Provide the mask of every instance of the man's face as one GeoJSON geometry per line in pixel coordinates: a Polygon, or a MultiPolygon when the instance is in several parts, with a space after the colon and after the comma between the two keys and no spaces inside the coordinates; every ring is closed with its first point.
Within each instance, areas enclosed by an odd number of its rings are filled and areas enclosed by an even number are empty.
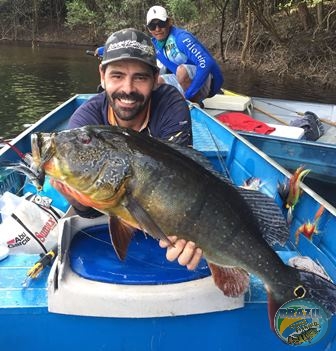
{"type": "Polygon", "coordinates": [[[158,19],[153,19],[147,27],[151,34],[152,35],[158,40],[164,40],[168,37],[170,30],[171,24],[169,19],[165,20],[167,21],[162,21],[158,19]]]}
{"type": "Polygon", "coordinates": [[[113,62],[107,65],[105,73],[100,66],[101,83],[104,87],[110,104],[116,116],[125,121],[134,120],[140,113],[146,109],[153,90],[156,84],[157,78],[157,74],[154,74],[153,69],[147,64],[140,61],[130,59],[121,61],[113,62]]]}

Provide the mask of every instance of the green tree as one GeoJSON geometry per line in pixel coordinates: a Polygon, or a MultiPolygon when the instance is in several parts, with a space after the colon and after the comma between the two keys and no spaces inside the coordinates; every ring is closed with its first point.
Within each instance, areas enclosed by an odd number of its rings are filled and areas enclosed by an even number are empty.
{"type": "Polygon", "coordinates": [[[40,15],[41,5],[41,0],[14,0],[10,1],[2,1],[0,5],[2,9],[6,9],[5,13],[1,12],[1,22],[4,29],[7,23],[10,29],[7,34],[11,33],[15,41],[18,38],[19,32],[29,32],[31,41],[33,47],[36,43],[38,32],[40,15]]]}
{"type": "Polygon", "coordinates": [[[89,39],[94,40],[97,34],[96,30],[99,19],[98,15],[95,11],[89,10],[84,0],[72,0],[66,4],[67,10],[67,17],[66,24],[72,29],[77,28],[75,27],[83,26],[83,23],[87,25],[89,29],[89,39]]]}
{"type": "Polygon", "coordinates": [[[196,6],[194,1],[188,0],[169,0],[171,1],[167,1],[167,7],[170,13],[172,14],[173,18],[182,23],[186,23],[196,19],[198,18],[198,9],[196,6]]]}

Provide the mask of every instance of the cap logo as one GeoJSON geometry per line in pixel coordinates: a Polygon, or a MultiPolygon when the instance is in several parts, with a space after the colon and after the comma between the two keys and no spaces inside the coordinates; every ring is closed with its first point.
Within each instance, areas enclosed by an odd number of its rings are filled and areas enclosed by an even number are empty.
{"type": "Polygon", "coordinates": [[[130,48],[137,49],[148,54],[149,55],[154,55],[154,51],[153,47],[149,46],[145,44],[139,43],[138,41],[134,40],[124,40],[126,41],[122,41],[115,43],[110,43],[106,51],[107,52],[108,52],[125,48],[125,49],[130,48]]]}

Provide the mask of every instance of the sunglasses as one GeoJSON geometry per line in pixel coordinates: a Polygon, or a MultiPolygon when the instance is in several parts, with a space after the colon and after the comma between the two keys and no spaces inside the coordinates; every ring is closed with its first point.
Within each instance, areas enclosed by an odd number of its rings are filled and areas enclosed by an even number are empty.
{"type": "Polygon", "coordinates": [[[167,25],[167,21],[158,20],[160,21],[156,22],[152,22],[147,25],[147,27],[150,31],[154,31],[158,25],[159,28],[165,28],[167,25]]]}

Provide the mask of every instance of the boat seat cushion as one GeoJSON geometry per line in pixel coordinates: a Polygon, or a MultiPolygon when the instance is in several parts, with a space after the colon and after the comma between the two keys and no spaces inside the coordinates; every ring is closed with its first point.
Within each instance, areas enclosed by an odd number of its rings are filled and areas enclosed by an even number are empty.
{"type": "Polygon", "coordinates": [[[86,279],[108,283],[135,285],[167,284],[183,282],[203,278],[211,275],[206,262],[203,258],[196,270],[191,271],[175,262],[168,262],[165,256],[166,251],[159,246],[156,240],[140,231],[136,231],[132,241],[129,246],[126,258],[123,262],[117,257],[111,244],[107,225],[98,225],[83,229],[77,233],[71,243],[70,250],[70,263],[72,270],[80,276],[86,279]]]}
{"type": "Polygon", "coordinates": [[[237,111],[243,111],[247,110],[252,103],[251,98],[247,96],[233,95],[224,95],[218,94],[210,98],[208,98],[202,101],[204,105],[205,108],[212,109],[222,110],[237,111]]]}

